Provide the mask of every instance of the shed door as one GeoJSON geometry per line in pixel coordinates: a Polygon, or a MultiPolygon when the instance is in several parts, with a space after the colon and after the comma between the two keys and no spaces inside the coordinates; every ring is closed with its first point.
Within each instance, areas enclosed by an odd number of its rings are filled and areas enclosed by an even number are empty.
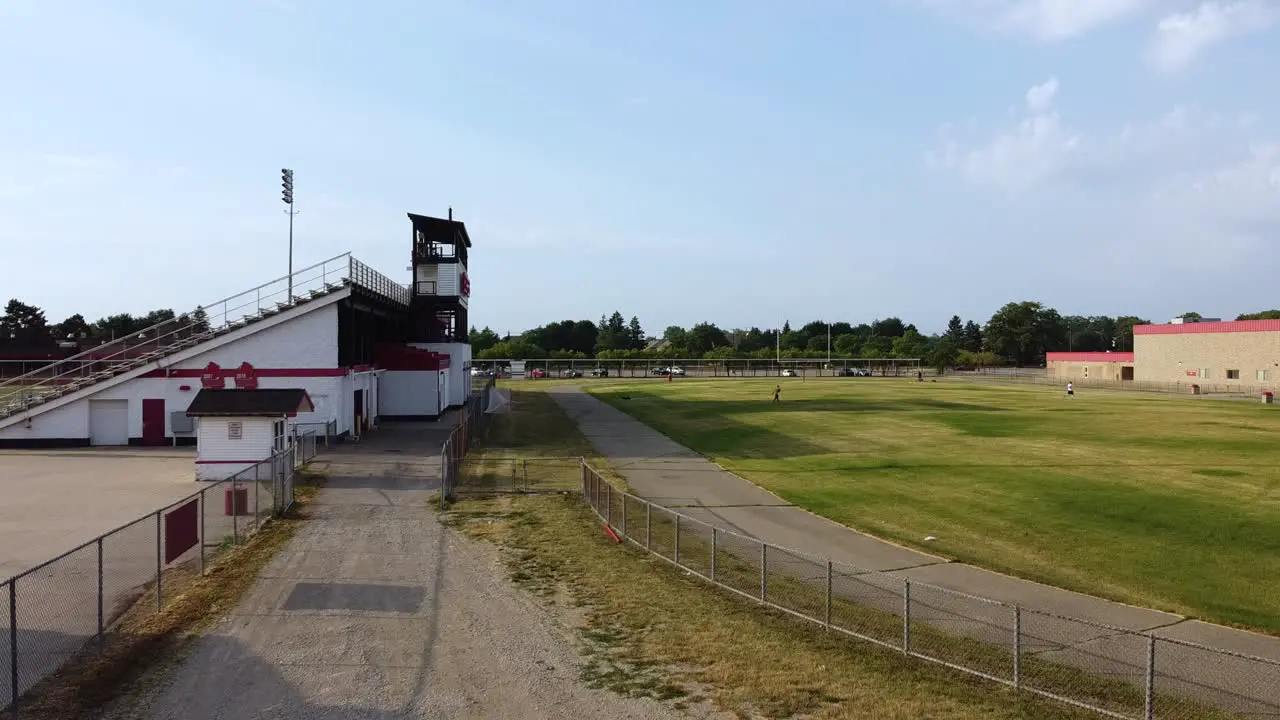
{"type": "Polygon", "coordinates": [[[112,446],[127,445],[129,440],[128,427],[128,400],[89,400],[89,426],[90,444],[94,446],[112,446]]]}

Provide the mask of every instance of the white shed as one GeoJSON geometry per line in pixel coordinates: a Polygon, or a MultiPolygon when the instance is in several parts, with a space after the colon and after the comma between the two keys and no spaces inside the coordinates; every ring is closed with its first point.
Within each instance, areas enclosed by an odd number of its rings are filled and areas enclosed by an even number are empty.
{"type": "Polygon", "coordinates": [[[290,441],[287,418],[315,410],[305,388],[287,389],[201,389],[185,413],[196,420],[197,456],[195,463],[197,480],[223,480],[268,459],[287,448],[290,441]]]}

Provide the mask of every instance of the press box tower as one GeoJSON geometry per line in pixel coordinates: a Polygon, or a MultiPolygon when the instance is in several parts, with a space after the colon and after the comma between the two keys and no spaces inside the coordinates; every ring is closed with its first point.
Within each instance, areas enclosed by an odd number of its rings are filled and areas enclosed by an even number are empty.
{"type": "Polygon", "coordinates": [[[413,276],[411,311],[413,317],[415,341],[430,343],[468,343],[468,307],[470,284],[467,270],[468,254],[471,244],[464,222],[454,220],[451,207],[445,219],[408,213],[413,232],[412,268],[413,276]]]}

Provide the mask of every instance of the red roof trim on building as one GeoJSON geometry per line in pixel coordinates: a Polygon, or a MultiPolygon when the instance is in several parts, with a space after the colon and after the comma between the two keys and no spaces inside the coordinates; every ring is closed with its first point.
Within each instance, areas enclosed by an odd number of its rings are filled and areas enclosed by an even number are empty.
{"type": "Polygon", "coordinates": [[[1136,325],[1133,329],[1135,335],[1192,334],[1209,333],[1262,332],[1280,332],[1280,320],[1256,320],[1209,322],[1174,324],[1136,325]]]}
{"type": "Polygon", "coordinates": [[[1046,352],[1046,362],[1099,362],[1122,363],[1134,363],[1134,352],[1046,352]]]}

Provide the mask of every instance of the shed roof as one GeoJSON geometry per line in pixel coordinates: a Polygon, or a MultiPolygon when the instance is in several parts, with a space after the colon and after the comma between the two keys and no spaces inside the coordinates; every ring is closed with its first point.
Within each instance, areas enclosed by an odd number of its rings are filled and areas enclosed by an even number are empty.
{"type": "Polygon", "coordinates": [[[313,411],[315,407],[305,389],[200,389],[185,413],[190,417],[211,416],[268,416],[275,417],[313,411]]]}

